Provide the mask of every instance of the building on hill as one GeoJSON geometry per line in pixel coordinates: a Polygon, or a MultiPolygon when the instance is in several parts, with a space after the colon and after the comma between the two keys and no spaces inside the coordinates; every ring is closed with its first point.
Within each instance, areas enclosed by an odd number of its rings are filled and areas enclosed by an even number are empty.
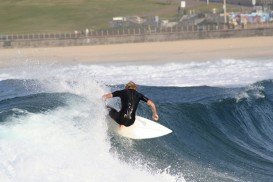
{"type": "Polygon", "coordinates": [[[130,16],[126,17],[114,17],[113,16],[112,21],[109,22],[109,26],[112,28],[126,27],[130,27],[141,26],[146,24],[147,20],[141,17],[137,16],[130,16]]]}
{"type": "MultiPolygon", "coordinates": [[[[253,6],[253,2],[255,2],[254,5],[256,5],[266,7],[271,7],[271,10],[273,5],[273,0],[226,0],[226,1],[227,4],[231,4],[243,6],[253,6]]],[[[208,0],[208,2],[215,3],[223,3],[223,0],[208,0]]],[[[201,0],[199,1],[207,2],[207,0],[201,0]]]]}
{"type": "MultiPolygon", "coordinates": [[[[226,0],[227,5],[228,4],[231,4],[245,6],[253,6],[252,1],[253,0],[226,0]]],[[[209,0],[209,2],[214,3],[223,3],[223,0],[209,0]]],[[[202,1],[206,1],[207,3],[207,0],[200,0],[202,1]]],[[[260,0],[256,0],[258,1],[260,0]]]]}
{"type": "Polygon", "coordinates": [[[179,25],[184,26],[202,25],[216,25],[223,24],[224,22],[224,17],[217,14],[193,14],[191,15],[186,15],[182,16],[182,17],[179,21],[179,25]]]}

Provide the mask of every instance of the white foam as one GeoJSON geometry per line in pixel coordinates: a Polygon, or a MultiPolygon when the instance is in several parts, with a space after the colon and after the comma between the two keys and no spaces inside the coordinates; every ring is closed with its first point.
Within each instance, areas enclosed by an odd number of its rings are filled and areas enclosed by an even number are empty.
{"type": "Polygon", "coordinates": [[[260,99],[265,98],[265,96],[263,92],[264,91],[264,87],[262,85],[252,84],[253,85],[248,85],[248,86],[243,89],[245,90],[243,90],[236,95],[235,96],[237,102],[243,99],[252,99],[252,98],[256,99],[260,99]]]}
{"type": "Polygon", "coordinates": [[[1,137],[0,144],[1,148],[0,155],[1,160],[0,164],[0,179],[7,181],[7,179],[11,181],[140,181],[144,180],[169,181],[174,181],[174,177],[167,174],[157,174],[153,175],[148,171],[138,168],[134,169],[131,165],[124,163],[113,157],[109,150],[110,146],[105,137],[106,128],[103,118],[96,117],[88,115],[87,112],[93,112],[95,109],[83,109],[90,107],[85,104],[80,108],[78,106],[61,108],[51,112],[36,114],[30,114],[24,117],[16,118],[12,118],[9,125],[1,125],[0,129],[1,137]],[[84,129],[75,123],[84,123],[84,129]]]}
{"type": "Polygon", "coordinates": [[[225,59],[225,60],[201,62],[180,62],[151,64],[129,63],[109,64],[82,65],[68,66],[58,66],[54,65],[46,66],[33,66],[21,67],[19,72],[18,68],[2,70],[2,74],[0,74],[0,79],[15,78],[23,79],[23,78],[44,77],[39,72],[49,73],[49,75],[54,75],[58,77],[63,75],[68,76],[75,77],[79,76],[84,77],[108,84],[122,84],[132,80],[141,85],[158,86],[198,86],[202,85],[215,86],[226,86],[247,85],[261,80],[273,78],[273,60],[256,60],[258,61],[225,59]]]}
{"type": "MultiPolygon", "coordinates": [[[[46,91],[57,92],[67,92],[75,94],[81,97],[75,97],[71,96],[67,99],[68,105],[48,112],[40,113],[28,113],[24,116],[7,118],[8,121],[0,125],[0,181],[72,181],[114,181],[176,181],[177,177],[171,175],[163,172],[152,172],[146,167],[136,164],[129,164],[119,160],[114,154],[110,152],[111,146],[107,136],[107,125],[106,117],[107,113],[101,98],[102,94],[108,91],[107,88],[102,85],[83,73],[79,70],[74,71],[63,69],[57,69],[50,71],[50,67],[40,67],[33,71],[9,72],[18,78],[23,75],[29,79],[38,79],[40,83],[46,91]]],[[[185,179],[179,178],[183,181],[185,179]]]]}

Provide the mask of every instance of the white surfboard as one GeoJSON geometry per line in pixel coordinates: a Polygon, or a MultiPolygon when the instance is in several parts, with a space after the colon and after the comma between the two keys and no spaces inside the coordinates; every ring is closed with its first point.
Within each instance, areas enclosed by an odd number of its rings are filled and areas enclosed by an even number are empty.
{"type": "Polygon", "coordinates": [[[134,124],[128,127],[123,126],[121,127],[116,123],[115,129],[120,136],[121,134],[121,136],[133,139],[145,139],[154,138],[166,135],[172,132],[173,131],[164,126],[148,119],[138,116],[136,116],[136,120],[135,120],[134,124]]]}

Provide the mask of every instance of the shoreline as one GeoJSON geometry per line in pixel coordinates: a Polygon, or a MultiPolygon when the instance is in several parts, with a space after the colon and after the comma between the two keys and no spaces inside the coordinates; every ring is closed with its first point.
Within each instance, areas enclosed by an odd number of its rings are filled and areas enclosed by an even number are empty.
{"type": "Polygon", "coordinates": [[[267,36],[263,37],[230,38],[226,39],[212,39],[190,40],[163,42],[152,42],[140,43],[118,44],[100,45],[84,46],[62,47],[38,48],[28,48],[0,49],[0,68],[5,67],[18,66],[27,61],[39,62],[40,64],[47,63],[70,64],[91,64],[129,62],[151,62],[155,63],[160,62],[195,61],[210,61],[224,59],[268,59],[273,58],[273,36],[267,36]]]}

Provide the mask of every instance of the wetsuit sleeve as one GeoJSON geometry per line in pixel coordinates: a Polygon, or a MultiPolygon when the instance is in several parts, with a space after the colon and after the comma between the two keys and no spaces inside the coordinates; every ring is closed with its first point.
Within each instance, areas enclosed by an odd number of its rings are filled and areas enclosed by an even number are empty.
{"type": "Polygon", "coordinates": [[[143,102],[148,102],[149,98],[148,98],[142,94],[140,94],[140,100],[145,101],[143,102]]]}
{"type": "Polygon", "coordinates": [[[121,97],[123,93],[120,89],[119,91],[116,91],[112,93],[113,97],[121,97]]]}

